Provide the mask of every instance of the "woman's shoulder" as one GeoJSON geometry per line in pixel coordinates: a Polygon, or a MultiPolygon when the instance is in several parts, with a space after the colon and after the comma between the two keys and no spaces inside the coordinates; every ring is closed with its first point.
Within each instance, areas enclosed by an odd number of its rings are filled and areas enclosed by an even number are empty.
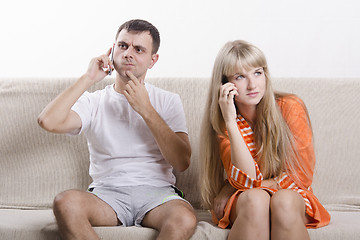
{"type": "Polygon", "coordinates": [[[280,108],[283,109],[289,109],[297,108],[301,109],[305,108],[305,105],[302,99],[298,96],[294,94],[286,93],[276,93],[275,95],[276,101],[280,108]]]}
{"type": "Polygon", "coordinates": [[[307,115],[307,109],[302,99],[296,95],[295,94],[279,93],[278,93],[274,96],[276,96],[276,101],[282,113],[282,114],[285,118],[296,115],[298,116],[303,114],[307,115]]]}

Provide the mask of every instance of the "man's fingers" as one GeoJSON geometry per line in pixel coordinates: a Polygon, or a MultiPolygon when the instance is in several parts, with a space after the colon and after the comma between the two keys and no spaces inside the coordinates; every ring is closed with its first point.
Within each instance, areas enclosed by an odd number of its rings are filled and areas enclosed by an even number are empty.
{"type": "Polygon", "coordinates": [[[134,89],[134,83],[130,81],[125,85],[125,90],[127,91],[129,95],[133,94],[135,92],[134,89]]]}
{"type": "Polygon", "coordinates": [[[132,72],[128,71],[125,72],[128,77],[135,83],[135,85],[141,84],[145,81],[142,79],[138,79],[132,72]]]}
{"type": "Polygon", "coordinates": [[[99,63],[99,68],[100,66],[103,70],[103,71],[107,73],[110,69],[111,68],[113,68],[113,66],[111,62],[109,57],[106,55],[101,55],[101,56],[97,58],[97,60],[99,63]]]}
{"type": "Polygon", "coordinates": [[[132,72],[128,71],[126,71],[126,75],[136,84],[140,82],[139,81],[132,72]]]}
{"type": "Polygon", "coordinates": [[[107,52],[106,55],[110,57],[110,56],[112,49],[111,47],[107,52]]]}
{"type": "Polygon", "coordinates": [[[134,89],[136,86],[134,82],[132,81],[128,81],[126,85],[127,89],[128,87],[130,91],[130,88],[133,92],[134,90],[134,89]]]}

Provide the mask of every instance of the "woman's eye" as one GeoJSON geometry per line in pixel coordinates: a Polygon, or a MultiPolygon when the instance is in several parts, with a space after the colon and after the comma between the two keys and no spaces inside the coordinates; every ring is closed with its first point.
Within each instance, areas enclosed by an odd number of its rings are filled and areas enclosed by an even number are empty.
{"type": "Polygon", "coordinates": [[[240,75],[235,78],[239,80],[246,78],[242,75],[240,75]]]}
{"type": "Polygon", "coordinates": [[[262,74],[262,72],[259,71],[254,73],[256,74],[254,75],[258,76],[262,74]]]}

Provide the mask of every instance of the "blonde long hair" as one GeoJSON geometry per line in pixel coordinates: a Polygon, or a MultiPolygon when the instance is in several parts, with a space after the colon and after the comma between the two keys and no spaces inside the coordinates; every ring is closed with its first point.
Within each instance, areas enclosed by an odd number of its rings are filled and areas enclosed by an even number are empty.
{"type": "Polygon", "coordinates": [[[225,136],[225,125],[218,100],[220,86],[227,81],[227,77],[234,73],[234,69],[247,69],[251,67],[262,67],[266,78],[266,88],[264,96],[257,106],[257,119],[253,129],[255,136],[255,141],[257,148],[257,160],[264,179],[272,178],[278,176],[284,171],[288,172],[290,176],[296,176],[295,166],[303,170],[298,162],[298,157],[295,146],[293,136],[285,121],[277,104],[275,99],[290,95],[285,93],[275,93],[272,87],[267,64],[266,59],[262,51],[253,45],[241,40],[226,43],[223,48],[219,51],[214,64],[205,112],[203,119],[201,133],[201,147],[200,151],[201,167],[201,190],[204,207],[212,210],[214,197],[219,193],[224,184],[224,169],[220,157],[218,136],[221,135],[225,136]]]}

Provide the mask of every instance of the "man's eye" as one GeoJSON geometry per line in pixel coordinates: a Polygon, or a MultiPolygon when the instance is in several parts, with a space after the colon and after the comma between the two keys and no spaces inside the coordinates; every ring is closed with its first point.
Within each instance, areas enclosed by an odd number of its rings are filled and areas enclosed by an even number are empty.
{"type": "Polygon", "coordinates": [[[142,51],[142,49],[141,48],[137,48],[137,52],[141,53],[142,51]]]}

